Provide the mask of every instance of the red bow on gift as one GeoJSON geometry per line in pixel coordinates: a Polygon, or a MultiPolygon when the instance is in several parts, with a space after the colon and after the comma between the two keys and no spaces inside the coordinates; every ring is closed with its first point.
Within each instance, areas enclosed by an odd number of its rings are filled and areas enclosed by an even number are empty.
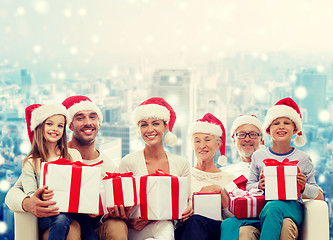
{"type": "Polygon", "coordinates": [[[172,206],[172,219],[178,219],[179,217],[179,181],[178,177],[165,173],[162,169],[158,169],[152,174],[146,175],[141,177],[140,182],[140,205],[141,219],[146,220],[148,220],[148,213],[147,192],[147,180],[149,176],[164,176],[171,177],[171,186],[172,192],[171,190],[172,206]]]}
{"type": "Polygon", "coordinates": [[[90,165],[84,163],[79,161],[71,162],[70,160],[62,158],[54,161],[48,162],[44,164],[43,173],[43,183],[45,186],[46,182],[46,176],[49,164],[62,165],[71,165],[72,167],[72,174],[71,178],[70,195],[68,212],[72,212],[74,213],[78,212],[81,187],[82,168],[83,166],[88,167],[93,167],[99,165],[103,163],[103,161],[90,165]]]}
{"type": "Polygon", "coordinates": [[[295,166],[297,165],[299,161],[298,160],[292,161],[288,160],[290,159],[285,159],[281,162],[278,161],[274,159],[266,159],[263,161],[266,166],[283,166],[281,165],[286,166],[295,166]]]}
{"type": "Polygon", "coordinates": [[[124,205],[124,197],[122,183],[121,178],[124,177],[128,177],[132,178],[134,199],[134,206],[138,205],[137,204],[137,197],[136,182],[132,172],[122,173],[112,173],[106,172],[107,177],[106,175],[103,179],[103,180],[112,179],[113,187],[114,205],[116,205],[119,207],[120,205],[124,205]]]}
{"type": "Polygon", "coordinates": [[[102,179],[104,180],[113,178],[122,177],[132,177],[133,175],[133,173],[132,172],[124,173],[112,173],[106,172],[106,176],[102,179]]]}

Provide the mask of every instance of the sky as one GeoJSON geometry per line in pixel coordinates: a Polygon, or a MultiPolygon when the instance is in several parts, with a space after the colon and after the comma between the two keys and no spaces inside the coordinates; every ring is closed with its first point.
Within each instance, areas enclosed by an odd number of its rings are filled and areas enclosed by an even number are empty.
{"type": "Polygon", "coordinates": [[[93,75],[109,71],[116,65],[129,65],[138,66],[143,63],[158,67],[182,67],[226,57],[237,52],[268,52],[272,51],[301,52],[319,52],[332,53],[333,34],[331,28],[333,20],[333,2],[328,0],[311,1],[291,0],[254,0],[250,1],[238,0],[167,0],[100,0],[96,1],[40,0],[0,0],[0,65],[13,64],[49,75],[62,71],[68,74],[93,75]]]}

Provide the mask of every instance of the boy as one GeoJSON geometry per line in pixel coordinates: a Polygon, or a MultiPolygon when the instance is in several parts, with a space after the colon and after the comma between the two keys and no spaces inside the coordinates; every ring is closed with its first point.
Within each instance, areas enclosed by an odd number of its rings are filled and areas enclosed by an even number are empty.
{"type": "MultiPolygon", "coordinates": [[[[316,183],[314,176],[314,170],[312,162],[309,155],[291,146],[291,139],[294,134],[297,134],[294,142],[296,146],[303,146],[306,142],[302,134],[302,120],[300,111],[296,103],[290,98],[286,98],[277,102],[267,113],[263,126],[264,130],[272,137],[272,147],[259,150],[253,154],[249,180],[247,184],[247,191],[256,186],[260,189],[265,189],[265,178],[262,172],[265,165],[262,160],[271,158],[281,162],[285,159],[292,161],[297,160],[300,172],[297,176],[297,182],[301,187],[301,193],[305,196],[313,199],[317,197],[319,193],[319,188],[316,183]]],[[[302,203],[302,198],[300,195],[297,201],[271,201],[267,202],[259,217],[261,229],[261,239],[279,239],[281,228],[283,218],[291,218],[299,227],[302,222],[304,213],[302,203]]]]}

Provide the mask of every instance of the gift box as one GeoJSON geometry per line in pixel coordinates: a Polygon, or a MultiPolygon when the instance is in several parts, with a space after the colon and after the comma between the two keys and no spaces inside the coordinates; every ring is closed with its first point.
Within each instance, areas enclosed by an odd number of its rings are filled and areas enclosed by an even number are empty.
{"type": "Polygon", "coordinates": [[[195,192],[194,194],[193,192],[192,203],[193,209],[195,214],[201,215],[212,219],[221,221],[222,220],[221,213],[221,195],[218,193],[205,193],[195,192]]]}
{"type": "Polygon", "coordinates": [[[139,206],[133,208],[130,218],[135,218],[140,216],[142,220],[173,220],[180,219],[183,212],[187,209],[188,191],[188,185],[186,177],[178,177],[170,175],[165,173],[161,170],[156,170],[156,173],[143,176],[140,177],[137,185],[139,194],[139,206]]]}
{"type": "Polygon", "coordinates": [[[132,172],[126,173],[110,173],[106,172],[107,176],[103,178],[104,185],[105,189],[106,207],[114,207],[115,205],[119,206],[122,205],[126,207],[133,206],[137,205],[137,198],[136,181],[134,177],[132,172]]]}
{"type": "Polygon", "coordinates": [[[46,162],[42,162],[40,186],[47,185],[49,189],[53,190],[54,195],[52,199],[57,202],[55,206],[59,207],[59,212],[81,213],[92,214],[99,214],[99,207],[100,199],[99,192],[101,180],[101,168],[94,165],[87,165],[81,162],[74,162],[64,159],[60,159],[55,161],[44,163],[46,162]]]}
{"type": "Polygon", "coordinates": [[[240,175],[240,176],[236,178],[231,182],[224,187],[224,188],[228,193],[236,189],[246,190],[246,184],[248,180],[244,175],[240,175]]]}
{"type": "Polygon", "coordinates": [[[265,196],[266,200],[297,200],[299,196],[300,192],[300,186],[297,182],[297,174],[299,170],[297,166],[298,161],[294,161],[290,162],[287,158],[281,162],[273,159],[265,159],[264,162],[266,166],[264,169],[265,181],[265,196]]]}
{"type": "Polygon", "coordinates": [[[233,213],[237,218],[254,218],[259,217],[259,215],[265,204],[266,203],[264,193],[262,190],[256,189],[252,189],[249,191],[245,191],[240,189],[236,189],[229,193],[229,211],[233,213]]]}

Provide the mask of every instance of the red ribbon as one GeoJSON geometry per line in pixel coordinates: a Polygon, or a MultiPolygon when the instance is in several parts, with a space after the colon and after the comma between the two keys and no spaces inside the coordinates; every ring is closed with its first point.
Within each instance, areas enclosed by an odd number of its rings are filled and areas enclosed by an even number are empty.
{"type": "Polygon", "coordinates": [[[135,178],[134,179],[133,174],[132,172],[124,173],[112,173],[106,172],[107,177],[106,175],[103,179],[103,180],[112,179],[113,187],[114,205],[121,206],[119,205],[123,205],[124,207],[124,202],[122,182],[121,178],[124,177],[128,177],[132,178],[133,189],[134,199],[134,206],[138,205],[137,204],[137,194],[135,178]]]}
{"type": "MultiPolygon", "coordinates": [[[[300,171],[297,165],[299,161],[298,160],[292,161],[288,160],[290,159],[285,159],[281,162],[278,161],[274,159],[266,159],[263,161],[266,166],[276,166],[277,172],[277,176],[278,180],[277,182],[278,192],[278,196],[279,200],[285,200],[286,198],[286,190],[285,181],[284,166],[297,166],[297,172],[301,172],[300,171]]],[[[298,195],[299,195],[301,188],[301,187],[297,182],[297,191],[298,195]]]]}
{"type": "Polygon", "coordinates": [[[88,167],[92,167],[98,165],[99,165],[104,162],[102,161],[101,161],[95,164],[89,165],[79,161],[72,162],[69,160],[63,158],[55,161],[48,162],[44,164],[43,175],[43,183],[45,186],[46,182],[46,176],[48,169],[48,165],[50,164],[63,165],[70,165],[72,166],[72,170],[70,190],[69,203],[68,212],[77,213],[79,208],[80,192],[81,188],[82,168],[84,166],[88,167]]]}
{"type": "Polygon", "coordinates": [[[155,173],[143,176],[140,179],[140,203],[141,219],[146,220],[148,220],[148,213],[147,192],[147,183],[148,177],[153,176],[162,176],[171,177],[171,188],[172,210],[172,219],[170,220],[175,220],[179,218],[179,181],[178,177],[166,173],[162,170],[158,168],[155,173]]]}
{"type": "Polygon", "coordinates": [[[244,175],[240,175],[240,176],[233,180],[233,181],[239,189],[244,190],[245,192],[246,188],[246,184],[248,180],[244,175]]]}

